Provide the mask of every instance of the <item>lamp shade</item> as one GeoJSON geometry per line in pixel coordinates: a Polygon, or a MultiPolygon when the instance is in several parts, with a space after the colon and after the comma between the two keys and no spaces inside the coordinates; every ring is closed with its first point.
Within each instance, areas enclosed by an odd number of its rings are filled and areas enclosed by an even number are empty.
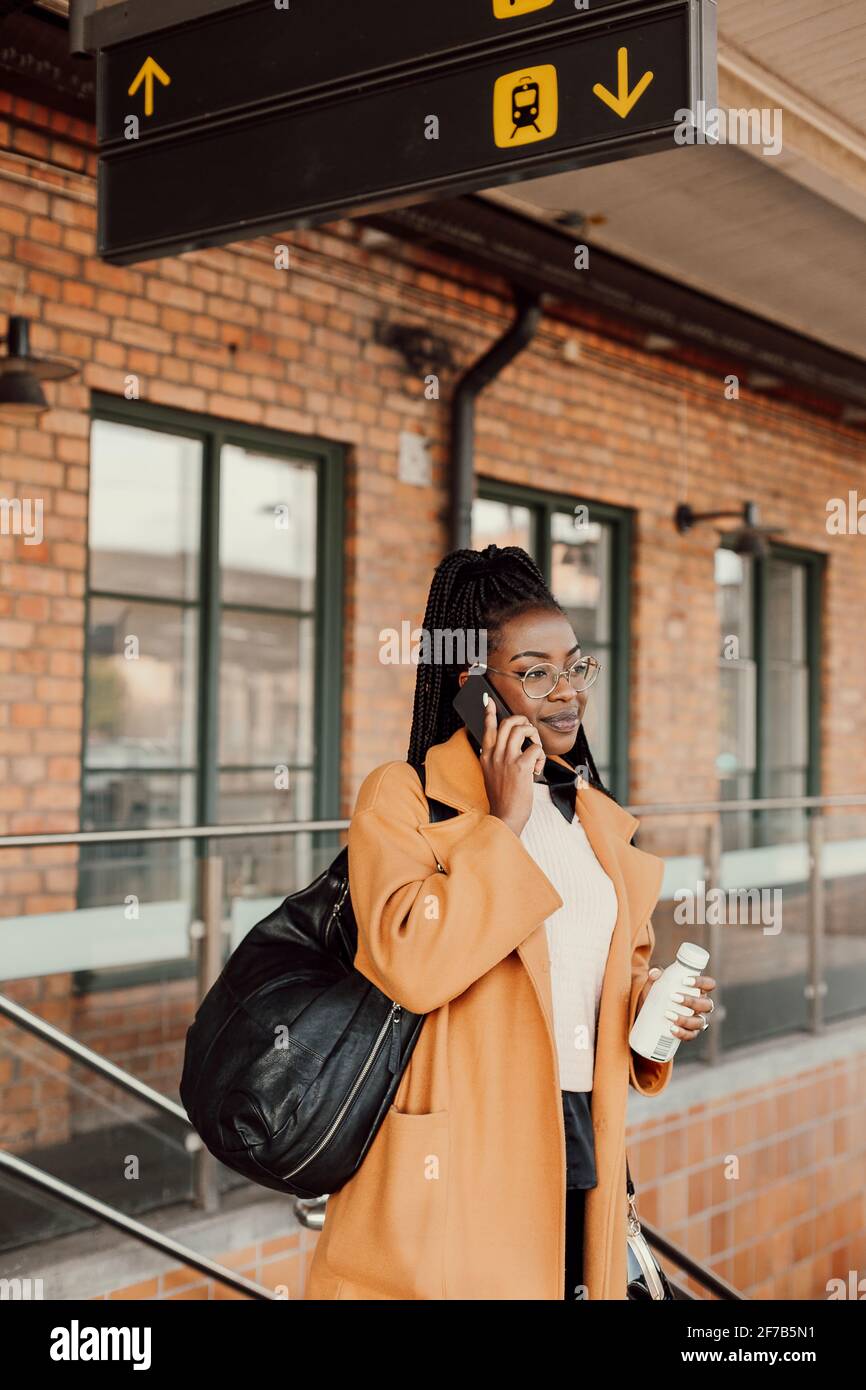
{"type": "Polygon", "coordinates": [[[78,369],[71,363],[34,356],[30,347],[30,322],[25,316],[10,315],[7,333],[7,355],[0,359],[0,415],[11,420],[31,421],[48,409],[48,404],[40,383],[45,380],[59,381],[73,376],[78,369]]]}
{"type": "Polygon", "coordinates": [[[48,409],[48,403],[38,379],[32,372],[16,370],[4,370],[0,376],[0,413],[8,418],[33,419],[48,409]]]}

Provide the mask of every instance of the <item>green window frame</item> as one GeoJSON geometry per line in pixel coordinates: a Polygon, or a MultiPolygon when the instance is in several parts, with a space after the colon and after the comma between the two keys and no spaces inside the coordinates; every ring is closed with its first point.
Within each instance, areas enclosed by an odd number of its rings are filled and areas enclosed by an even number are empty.
{"type": "MultiPolygon", "coordinates": [[[[195,698],[195,764],[181,773],[195,778],[193,824],[218,824],[219,773],[273,772],[273,764],[219,764],[220,645],[222,616],[234,610],[245,615],[276,618],[312,617],[313,744],[306,762],[288,762],[289,771],[310,773],[313,819],[337,819],[340,811],[340,765],[342,678],[344,489],[345,449],[341,444],[195,413],[93,392],[91,403],[91,423],[102,421],[198,441],[201,449],[201,475],[197,588],[195,598],[170,599],[171,607],[194,611],[198,616],[195,698]],[[316,537],[312,607],[307,610],[222,599],[220,551],[221,462],[224,448],[234,446],[293,463],[310,463],[315,469],[316,537]]],[[[123,968],[112,967],[74,972],[74,989],[80,993],[186,977],[196,973],[193,961],[173,960],[123,968]]],[[[91,584],[91,561],[88,553],[85,605],[85,686],[82,735],[81,803],[84,808],[88,774],[99,771],[88,767],[89,688],[91,612],[94,601],[107,598],[152,603],[149,594],[108,591],[91,584]]],[[[147,771],[182,775],[175,767],[147,771]]]]}
{"type": "Polygon", "coordinates": [[[621,804],[628,802],[630,782],[629,751],[631,632],[631,589],[630,582],[634,524],[632,511],[564,492],[553,492],[529,486],[505,483],[482,475],[477,482],[476,501],[486,500],[524,509],[528,512],[530,542],[527,548],[541,571],[546,583],[552,587],[554,532],[553,514],[573,513],[577,506],[586,507],[589,525],[600,523],[606,530],[610,549],[609,572],[611,590],[607,602],[609,640],[584,642],[584,650],[598,656],[605,668],[590,697],[597,699],[600,691],[606,692],[608,703],[609,756],[606,764],[593,752],[611,790],[621,804]]]}
{"type": "MultiPolygon", "coordinates": [[[[731,772],[728,780],[720,776],[720,797],[725,800],[776,798],[790,793],[774,784],[787,775],[802,778],[802,790],[792,795],[819,796],[821,792],[820,698],[822,653],[822,612],[826,555],[777,542],[770,542],[766,555],[749,557],[751,577],[745,601],[745,620],[751,634],[746,656],[753,669],[753,691],[746,714],[755,731],[750,766],[731,772]],[[773,666],[798,665],[796,651],[790,661],[773,653],[770,614],[770,567],[775,561],[794,567],[802,572],[802,626],[797,640],[808,675],[803,714],[803,734],[807,756],[801,764],[773,765],[771,758],[771,732],[779,723],[773,720],[772,698],[773,666]]],[[[746,811],[722,816],[722,849],[751,848],[787,840],[801,840],[807,835],[804,811],[746,811]]],[[[723,650],[719,668],[724,669],[727,658],[723,650]]],[[[724,756],[720,751],[719,766],[723,766],[724,756]]]]}

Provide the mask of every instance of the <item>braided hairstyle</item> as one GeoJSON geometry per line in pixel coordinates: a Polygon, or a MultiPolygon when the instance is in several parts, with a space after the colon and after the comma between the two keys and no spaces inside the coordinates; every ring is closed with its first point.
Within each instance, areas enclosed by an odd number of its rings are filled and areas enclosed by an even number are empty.
{"type": "MultiPolygon", "coordinates": [[[[566,615],[545,582],[540,570],[525,550],[516,546],[499,547],[492,543],[483,550],[457,549],[445,556],[436,569],[429,592],[423,627],[429,639],[436,631],[464,635],[468,653],[470,635],[486,631],[488,656],[495,650],[503,623],[525,612],[538,610],[553,611],[566,615]]],[[[448,739],[463,723],[451,704],[459,688],[458,675],[470,662],[418,661],[413,716],[407,760],[417,766],[423,763],[429,746],[448,739]]],[[[574,745],[563,757],[573,766],[586,768],[590,784],[615,800],[600,778],[581,721],[574,745]]]]}

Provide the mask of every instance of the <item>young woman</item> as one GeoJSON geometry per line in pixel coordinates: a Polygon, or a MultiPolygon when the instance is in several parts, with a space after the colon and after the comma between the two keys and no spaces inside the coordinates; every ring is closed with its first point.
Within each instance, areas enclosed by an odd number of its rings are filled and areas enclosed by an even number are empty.
{"type": "MultiPolygon", "coordinates": [[[[650,1062],[629,1049],[628,1032],[659,969],[648,970],[654,942],[650,916],[659,894],[664,864],[630,843],[638,822],[602,786],[581,723],[596,670],[531,558],[521,548],[488,546],[485,551],[457,550],[442,560],[433,579],[423,625],[431,641],[448,631],[485,644],[488,677],[513,714],[498,723],[490,700],[480,746],[451,706],[471,663],[419,663],[408,760],[383,763],[361,785],[348,836],[351,896],[358,927],[357,968],[390,998],[426,1019],[389,1111],[355,1176],[330,1198],[310,1271],[308,1299],[625,1299],[627,1218],[625,1124],[628,1086],[653,1096],[669,1083],[673,1063],[650,1062]],[[427,794],[458,812],[432,825],[415,766],[424,763],[427,794]]],[[[700,994],[677,1006],[676,1034],[686,1041],[706,1026],[712,977],[697,976],[700,994]]]]}

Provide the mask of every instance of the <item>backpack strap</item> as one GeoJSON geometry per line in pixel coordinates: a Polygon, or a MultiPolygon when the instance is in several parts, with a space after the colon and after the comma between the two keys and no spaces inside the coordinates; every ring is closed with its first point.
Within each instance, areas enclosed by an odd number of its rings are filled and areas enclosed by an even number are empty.
{"type": "MultiPolygon", "coordinates": [[[[427,798],[431,824],[438,822],[457,815],[457,809],[435,799],[427,798]]],[[[421,782],[422,790],[426,793],[426,770],[424,764],[412,764],[421,782]]]]}

